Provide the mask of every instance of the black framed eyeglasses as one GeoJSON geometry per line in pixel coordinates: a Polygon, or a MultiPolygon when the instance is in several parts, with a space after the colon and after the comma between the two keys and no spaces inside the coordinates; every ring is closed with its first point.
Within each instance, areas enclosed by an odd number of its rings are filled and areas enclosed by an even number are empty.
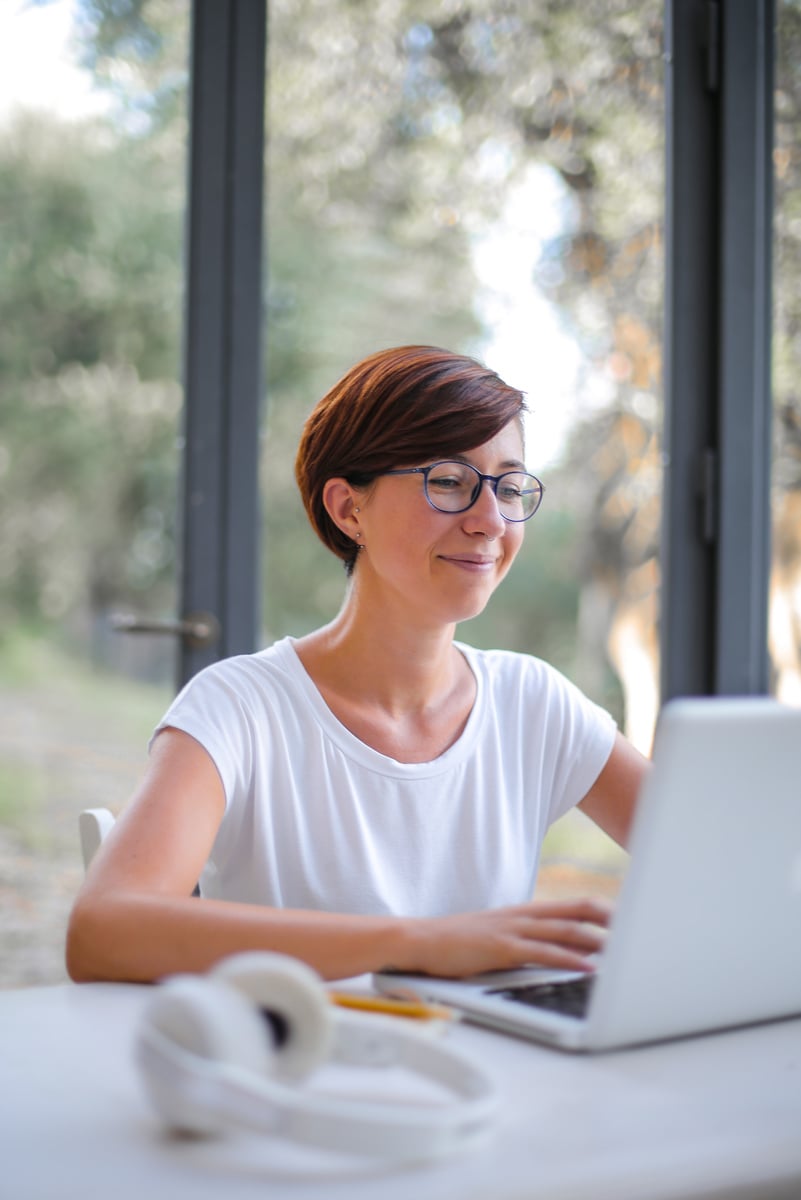
{"type": "Polygon", "coordinates": [[[381,475],[404,475],[419,474],[423,476],[424,494],[431,507],[440,512],[457,513],[466,511],[476,503],[485,481],[492,486],[501,516],[509,522],[520,522],[528,520],[535,514],[541,503],[544,489],[538,478],[528,472],[510,471],[497,476],[483,474],[471,465],[461,461],[446,460],[423,467],[407,468],[384,471],[381,475]]]}

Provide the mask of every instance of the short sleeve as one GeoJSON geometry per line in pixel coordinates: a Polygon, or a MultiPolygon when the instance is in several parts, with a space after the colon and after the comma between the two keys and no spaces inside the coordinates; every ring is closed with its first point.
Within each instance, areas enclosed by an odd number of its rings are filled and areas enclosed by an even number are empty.
{"type": "Polygon", "coordinates": [[[159,732],[168,727],[175,728],[193,737],[206,751],[213,761],[222,781],[227,806],[238,788],[248,787],[253,755],[253,723],[249,705],[241,685],[241,677],[231,665],[237,661],[233,659],[212,664],[189,681],[170,706],[151,737],[150,747],[159,732]]]}
{"type": "Polygon", "coordinates": [[[549,774],[550,796],[548,823],[552,823],[584,799],[596,781],[611,754],[616,734],[616,723],[610,714],[591,700],[574,684],[554,668],[546,667],[546,676],[548,743],[545,752],[545,767],[549,774]]]}

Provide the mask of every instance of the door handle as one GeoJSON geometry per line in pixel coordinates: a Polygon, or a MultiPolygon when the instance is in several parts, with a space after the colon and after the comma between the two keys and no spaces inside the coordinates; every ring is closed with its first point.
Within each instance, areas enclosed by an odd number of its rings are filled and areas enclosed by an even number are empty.
{"type": "Polygon", "coordinates": [[[116,614],[111,617],[111,625],[115,632],[123,633],[168,635],[182,638],[191,649],[200,649],[213,645],[219,638],[221,631],[220,621],[211,613],[200,611],[187,614],[184,618],[141,618],[131,614],[116,614]]]}

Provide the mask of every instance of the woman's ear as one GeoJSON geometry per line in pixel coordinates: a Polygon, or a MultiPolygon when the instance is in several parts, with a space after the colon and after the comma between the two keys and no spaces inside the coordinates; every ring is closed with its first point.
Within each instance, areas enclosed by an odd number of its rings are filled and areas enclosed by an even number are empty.
{"type": "Polygon", "coordinates": [[[335,477],[327,481],[323,488],[322,497],[324,505],[331,519],[344,534],[357,542],[361,534],[360,529],[358,496],[356,490],[343,478],[335,477]]]}

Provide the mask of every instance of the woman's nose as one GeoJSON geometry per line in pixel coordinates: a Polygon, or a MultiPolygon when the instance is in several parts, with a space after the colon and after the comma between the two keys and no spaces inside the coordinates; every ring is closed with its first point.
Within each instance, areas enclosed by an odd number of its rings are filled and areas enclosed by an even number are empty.
{"type": "Polygon", "coordinates": [[[472,506],[464,513],[465,525],[471,532],[480,533],[493,538],[501,536],[505,529],[506,523],[500,512],[496,495],[491,480],[482,480],[478,497],[472,506]]]}

